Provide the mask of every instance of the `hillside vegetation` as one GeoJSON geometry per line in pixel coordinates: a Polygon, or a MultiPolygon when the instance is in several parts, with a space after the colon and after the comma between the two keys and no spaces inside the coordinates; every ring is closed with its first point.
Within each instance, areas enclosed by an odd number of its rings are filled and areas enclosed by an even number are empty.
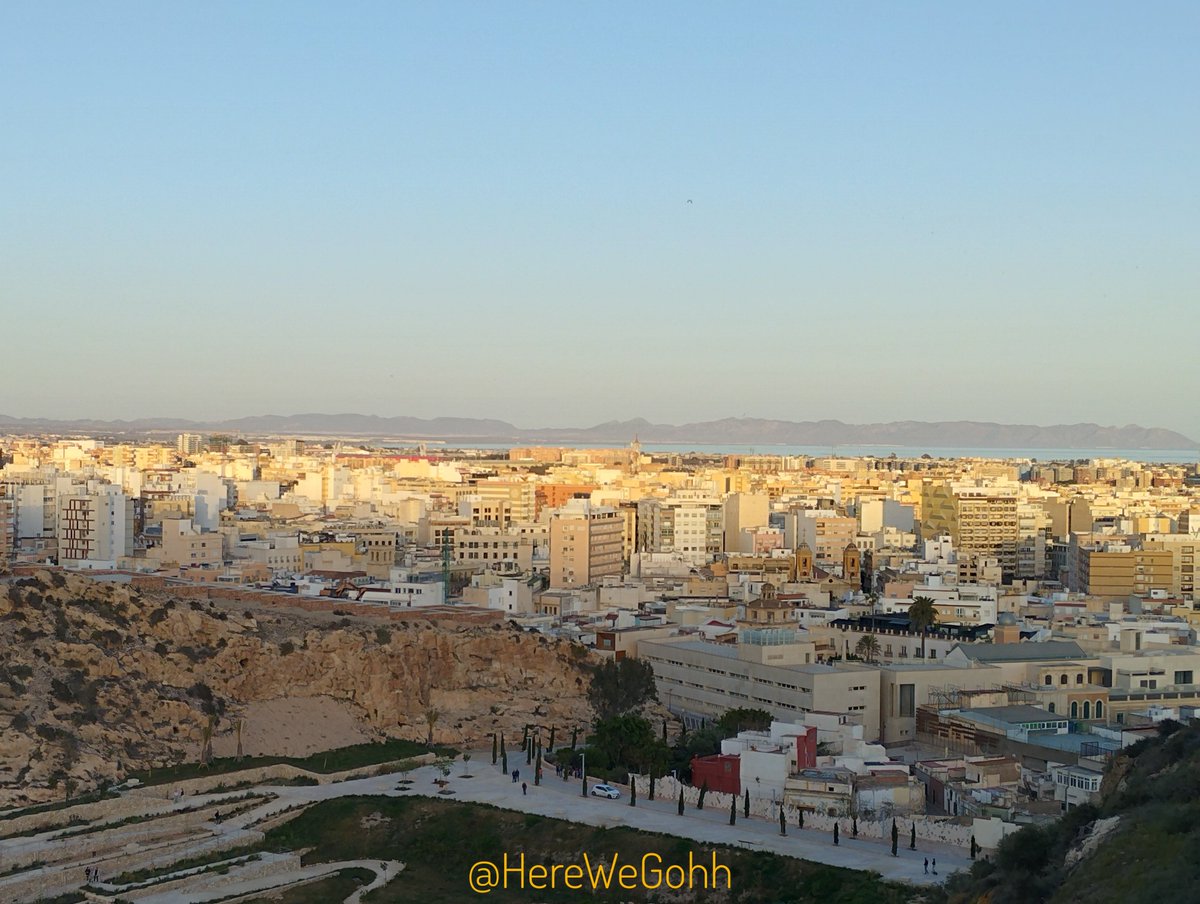
{"type": "Polygon", "coordinates": [[[1127,749],[1113,761],[1103,783],[1101,805],[1078,807],[1053,824],[1028,827],[1006,838],[990,861],[976,863],[970,873],[952,878],[945,891],[948,904],[1017,904],[1085,902],[1089,904],[1190,904],[1200,897],[1200,769],[1200,721],[1184,726],[1169,720],[1161,724],[1159,738],[1144,740],[1127,749]]]}

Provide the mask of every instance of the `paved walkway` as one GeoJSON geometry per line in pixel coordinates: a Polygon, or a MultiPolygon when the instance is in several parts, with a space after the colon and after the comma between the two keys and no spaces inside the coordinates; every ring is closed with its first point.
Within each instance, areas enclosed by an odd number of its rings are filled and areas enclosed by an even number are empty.
{"type": "MultiPolygon", "coordinates": [[[[616,800],[580,796],[580,780],[564,781],[550,772],[539,787],[529,783],[527,795],[490,761],[490,750],[473,752],[469,778],[464,776],[463,763],[455,763],[448,786],[454,794],[438,795],[441,771],[430,765],[405,773],[396,773],[327,785],[262,787],[278,797],[220,823],[202,823],[191,838],[174,840],[166,845],[174,862],[211,848],[218,837],[231,847],[258,839],[257,825],[285,811],[329,799],[355,795],[407,796],[417,794],[443,799],[471,801],[596,826],[623,826],[706,842],[729,844],[847,868],[876,871],[887,879],[920,884],[940,883],[949,873],[970,866],[966,853],[957,847],[921,841],[916,852],[903,847],[892,858],[888,841],[842,836],[837,847],[827,832],[788,826],[788,836],[780,836],[777,820],[739,817],[735,826],[728,826],[728,811],[722,808],[699,811],[689,806],[681,817],[675,801],[639,799],[636,807],[629,807],[627,797],[616,800]],[[923,873],[924,858],[937,858],[939,876],[923,873]]],[[[379,861],[313,865],[295,871],[291,883],[356,865],[375,871],[376,879],[364,892],[390,881],[404,866],[394,862],[379,871],[379,861]]],[[[0,854],[49,852],[55,844],[54,832],[0,843],[0,854]]],[[[201,903],[237,893],[237,887],[222,885],[218,893],[176,891],[142,899],[160,904],[185,901],[201,903]]],[[[103,865],[104,856],[85,861],[58,863],[22,875],[49,873],[64,879],[86,865],[103,865]]],[[[187,798],[177,803],[148,801],[148,811],[175,811],[226,795],[213,794],[187,798]]],[[[279,877],[247,878],[245,895],[279,885],[279,877]]],[[[64,889],[76,887],[69,880],[61,882],[64,889]]],[[[0,898],[7,880],[0,878],[0,898]]],[[[102,832],[96,847],[102,847],[102,832]]]]}
{"type": "MultiPolygon", "coordinates": [[[[679,817],[676,801],[650,801],[639,797],[635,808],[628,805],[628,791],[622,785],[623,797],[617,800],[581,796],[581,781],[575,778],[565,782],[551,772],[538,787],[529,782],[527,795],[495,766],[490,766],[490,751],[475,754],[470,766],[474,778],[461,778],[461,766],[455,768],[448,786],[456,792],[447,799],[472,801],[597,826],[623,826],[702,841],[734,845],[846,868],[877,871],[886,879],[919,884],[940,883],[952,871],[969,868],[970,861],[965,852],[955,846],[919,841],[915,852],[902,845],[896,858],[890,855],[890,841],[849,837],[849,823],[834,847],[831,833],[788,826],[788,836],[779,836],[778,821],[759,818],[742,818],[740,806],[736,826],[729,826],[727,808],[697,810],[690,806],[679,817]],[[938,875],[925,875],[923,864],[925,857],[937,859],[938,875]]],[[[437,788],[432,781],[441,775],[429,766],[408,774],[414,782],[409,793],[436,796],[437,788]]],[[[392,796],[405,792],[388,791],[392,796]]]]}
{"type": "Polygon", "coordinates": [[[176,889],[139,898],[139,904],[198,904],[274,890],[279,890],[298,883],[312,881],[332,875],[344,869],[357,868],[368,870],[375,874],[374,880],[356,891],[345,900],[345,904],[359,904],[362,895],[389,882],[403,870],[405,865],[396,861],[357,860],[316,864],[276,874],[257,876],[240,881],[227,882],[209,891],[192,892],[176,889]]]}

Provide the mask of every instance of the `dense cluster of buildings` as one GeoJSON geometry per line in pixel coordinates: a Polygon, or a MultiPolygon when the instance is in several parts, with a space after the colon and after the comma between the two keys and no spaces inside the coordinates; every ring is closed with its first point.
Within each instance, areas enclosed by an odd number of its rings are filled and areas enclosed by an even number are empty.
{"type": "Polygon", "coordinates": [[[69,438],[0,438],[0,565],[54,564],[75,570],[157,573],[171,580],[239,585],[389,607],[490,610],[527,628],[573,639],[605,655],[653,662],[661,700],[688,724],[699,725],[736,706],[766,710],[792,733],[739,738],[714,766],[784,797],[802,795],[805,771],[819,771],[845,800],[886,786],[891,807],[916,807],[910,781],[921,780],[920,805],[955,813],[1006,812],[1035,801],[1075,804],[1095,793],[1098,763],[1160,719],[1187,717],[1200,702],[1195,568],[1200,542],[1200,483],[1195,465],[1154,465],[1118,460],[1043,463],[1027,460],[646,454],[641,448],[468,450],[441,453],[289,439],[260,442],[183,434],[171,443],[69,438]],[[806,726],[824,733],[841,761],[798,754],[806,726]],[[916,631],[908,610],[920,598],[937,612],[933,626],[916,631]],[[898,780],[886,752],[909,750],[915,765],[898,780]]]}

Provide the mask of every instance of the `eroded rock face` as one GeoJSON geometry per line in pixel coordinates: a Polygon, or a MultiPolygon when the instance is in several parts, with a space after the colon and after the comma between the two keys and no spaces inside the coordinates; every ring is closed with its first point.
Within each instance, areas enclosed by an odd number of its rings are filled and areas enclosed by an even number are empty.
{"type": "MultiPolygon", "coordinates": [[[[425,740],[429,733],[428,713],[435,711],[434,741],[458,745],[486,742],[493,730],[519,736],[525,724],[557,725],[560,738],[573,727],[588,725],[586,653],[583,649],[504,626],[449,627],[421,621],[391,622],[383,628],[360,619],[335,623],[288,611],[179,600],[73,576],[44,573],[0,587],[0,805],[59,798],[68,782],[79,792],[144,766],[197,760],[210,717],[214,718],[219,753],[229,748],[235,725],[253,701],[326,697],[349,709],[371,735],[425,740]]],[[[287,749],[255,751],[284,754],[287,749]]]]}

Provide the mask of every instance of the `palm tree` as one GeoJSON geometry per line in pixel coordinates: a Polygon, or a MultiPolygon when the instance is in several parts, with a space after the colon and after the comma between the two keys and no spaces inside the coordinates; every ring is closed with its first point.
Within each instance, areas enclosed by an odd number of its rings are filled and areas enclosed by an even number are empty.
{"type": "Polygon", "coordinates": [[[880,650],[879,642],[873,634],[868,634],[860,638],[856,645],[855,650],[856,654],[862,658],[868,663],[872,663],[879,654],[880,650]]]}
{"type": "Polygon", "coordinates": [[[436,708],[430,707],[425,711],[424,716],[428,726],[427,739],[427,746],[433,746],[433,734],[435,725],[440,717],[440,713],[436,708]]]}
{"type": "Polygon", "coordinates": [[[239,718],[235,724],[237,742],[236,753],[237,760],[240,761],[243,759],[243,753],[242,732],[244,724],[244,720],[239,718]]]}
{"type": "Polygon", "coordinates": [[[937,613],[933,599],[925,596],[916,596],[908,610],[910,624],[913,630],[921,632],[921,651],[922,659],[926,657],[925,640],[928,628],[937,623],[937,613]]]}

